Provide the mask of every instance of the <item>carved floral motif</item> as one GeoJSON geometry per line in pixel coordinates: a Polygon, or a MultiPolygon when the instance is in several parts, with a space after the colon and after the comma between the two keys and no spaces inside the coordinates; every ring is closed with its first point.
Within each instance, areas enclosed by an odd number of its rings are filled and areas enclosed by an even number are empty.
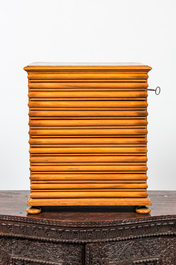
{"type": "Polygon", "coordinates": [[[132,238],[152,236],[157,236],[165,234],[172,235],[176,230],[176,221],[160,222],[159,223],[155,222],[147,224],[141,225],[138,224],[134,225],[123,225],[115,227],[106,227],[108,228],[101,227],[101,221],[99,229],[91,226],[87,228],[85,227],[84,229],[72,227],[67,228],[63,227],[44,225],[30,224],[11,222],[4,222],[0,221],[0,231],[5,234],[13,235],[17,235],[26,238],[32,237],[48,239],[48,240],[52,239],[53,241],[60,242],[76,242],[74,243],[102,242],[103,241],[108,243],[109,239],[116,241],[126,240],[132,238]]]}
{"type": "Polygon", "coordinates": [[[110,265],[108,264],[117,265],[130,265],[134,264],[149,265],[153,265],[157,264],[164,265],[172,265],[176,264],[176,251],[174,246],[176,246],[176,239],[166,238],[147,238],[144,240],[138,239],[129,241],[115,242],[103,243],[99,244],[95,243],[93,244],[88,244],[86,248],[86,255],[87,259],[86,261],[86,265],[110,265]]]}
{"type": "MultiPolygon", "coordinates": [[[[51,242],[50,243],[46,242],[42,242],[31,240],[17,239],[13,239],[6,237],[8,238],[0,238],[0,248],[1,252],[0,253],[6,253],[1,256],[5,258],[5,254],[7,255],[8,252],[9,256],[18,257],[22,257],[26,259],[37,259],[48,262],[55,262],[59,264],[60,265],[67,265],[71,264],[76,265],[81,265],[82,263],[82,246],[80,245],[74,244],[59,244],[51,242]]],[[[14,264],[23,264],[22,260],[16,261],[15,259],[15,263],[11,263],[14,264]]],[[[9,264],[9,262],[5,263],[2,263],[6,261],[2,260],[0,263],[1,265],[5,265],[9,264]]],[[[26,265],[28,261],[27,260],[23,263],[26,265]]]]}

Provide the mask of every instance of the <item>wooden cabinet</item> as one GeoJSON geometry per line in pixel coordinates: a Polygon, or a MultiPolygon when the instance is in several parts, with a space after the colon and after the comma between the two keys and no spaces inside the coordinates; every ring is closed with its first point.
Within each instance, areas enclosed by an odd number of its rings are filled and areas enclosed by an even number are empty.
{"type": "MultiPolygon", "coordinates": [[[[151,204],[147,192],[147,91],[147,80],[150,67],[145,65],[136,64],[122,65],[72,65],[44,64],[30,64],[24,68],[28,73],[29,99],[30,170],[31,190],[28,206],[65,206],[122,205],[145,206],[151,204]]],[[[33,213],[34,209],[30,208],[28,212],[33,213]]],[[[145,207],[142,211],[149,212],[145,207]]]]}

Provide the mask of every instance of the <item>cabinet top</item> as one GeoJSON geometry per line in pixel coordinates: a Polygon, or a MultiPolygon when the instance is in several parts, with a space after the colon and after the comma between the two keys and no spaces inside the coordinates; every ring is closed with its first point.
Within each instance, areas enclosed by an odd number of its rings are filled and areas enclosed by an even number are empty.
{"type": "MultiPolygon", "coordinates": [[[[122,224],[122,225],[131,223],[135,224],[138,220],[142,223],[148,222],[153,220],[154,222],[159,221],[163,221],[167,219],[176,221],[176,191],[148,191],[151,201],[152,201],[151,212],[150,214],[141,215],[134,212],[134,207],[119,206],[92,206],[88,207],[80,206],[71,206],[46,207],[44,211],[37,215],[28,215],[26,212],[26,203],[29,196],[29,191],[7,191],[3,190],[5,191],[0,191],[0,220],[4,220],[2,221],[9,220],[15,221],[15,219],[21,222],[25,222],[27,226],[30,223],[36,223],[41,224],[67,226],[67,228],[76,226],[91,227],[98,224],[104,226],[122,224]]],[[[173,225],[171,223],[171,228],[173,225]]]]}
{"type": "Polygon", "coordinates": [[[99,63],[85,62],[87,63],[81,62],[59,62],[61,63],[55,62],[37,62],[29,64],[23,69],[27,71],[34,70],[38,70],[36,69],[42,70],[53,69],[51,70],[67,69],[92,69],[112,69],[116,70],[120,69],[129,70],[145,70],[150,71],[152,68],[147,65],[146,65],[139,63],[121,63],[111,62],[105,63],[101,62],[99,63]]]}

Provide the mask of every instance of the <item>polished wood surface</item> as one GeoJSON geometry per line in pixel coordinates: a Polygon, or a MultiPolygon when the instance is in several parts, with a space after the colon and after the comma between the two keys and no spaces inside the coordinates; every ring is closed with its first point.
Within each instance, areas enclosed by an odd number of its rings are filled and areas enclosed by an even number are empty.
{"type": "Polygon", "coordinates": [[[42,207],[43,211],[39,215],[31,216],[26,213],[26,204],[30,195],[30,191],[14,191],[0,191],[0,215],[12,215],[22,217],[40,219],[46,218],[49,219],[56,219],[62,221],[75,222],[76,220],[84,222],[96,221],[125,220],[123,219],[146,218],[151,217],[153,218],[165,216],[169,216],[176,215],[176,191],[148,191],[149,197],[152,202],[150,214],[142,215],[136,213],[133,206],[122,206],[124,207],[116,206],[111,206],[107,207],[103,206],[71,206],[73,207],[67,206],[42,207]]]}
{"type": "Polygon", "coordinates": [[[74,64],[70,65],[53,63],[35,63],[23,68],[28,72],[29,102],[30,168],[31,194],[27,205],[32,206],[83,205],[124,205],[143,206],[152,204],[148,198],[146,181],[147,163],[147,101],[148,73],[152,67],[139,64],[105,64],[94,65],[74,64]],[[119,179],[123,183],[118,183],[119,179]]]}

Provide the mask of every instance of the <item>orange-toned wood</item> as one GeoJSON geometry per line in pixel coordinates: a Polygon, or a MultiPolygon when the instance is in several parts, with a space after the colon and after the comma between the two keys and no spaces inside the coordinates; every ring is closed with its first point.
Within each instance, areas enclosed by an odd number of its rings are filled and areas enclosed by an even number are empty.
{"type": "Polygon", "coordinates": [[[137,162],[142,163],[140,162],[145,162],[147,161],[147,157],[143,156],[126,156],[128,155],[120,156],[115,155],[109,156],[98,155],[96,156],[82,156],[84,155],[78,156],[70,156],[66,155],[68,156],[58,156],[52,157],[48,156],[42,157],[32,157],[30,158],[30,162],[41,162],[46,163],[51,162],[55,163],[62,162],[66,163],[70,162],[74,163],[76,162],[83,163],[90,162],[88,163],[107,162],[127,162],[125,163],[133,162],[133,163],[137,162]]]}
{"type": "Polygon", "coordinates": [[[137,207],[136,210],[137,213],[143,214],[147,214],[151,212],[151,210],[147,207],[137,207]]]}
{"type": "Polygon", "coordinates": [[[31,171],[35,172],[39,171],[39,172],[43,171],[46,172],[55,171],[53,172],[68,171],[82,171],[80,172],[85,171],[87,172],[92,171],[99,171],[97,172],[107,171],[111,172],[118,171],[133,171],[131,172],[137,171],[141,172],[142,171],[146,171],[148,167],[144,166],[107,166],[109,165],[103,166],[97,166],[93,165],[93,166],[88,165],[88,166],[83,165],[79,166],[72,165],[68,166],[49,166],[43,165],[45,166],[31,166],[31,171]]]}
{"type": "MultiPolygon", "coordinates": [[[[128,144],[123,145],[117,144],[113,144],[109,145],[110,148],[110,146],[112,147],[118,147],[120,146],[125,148],[126,147],[145,147],[146,149],[147,145],[145,144],[132,144],[126,145],[128,144]]],[[[30,146],[32,147],[30,148],[53,148],[53,145],[54,144],[43,144],[45,145],[39,144],[34,144],[30,146]]],[[[86,144],[82,145],[82,144],[77,145],[71,144],[70,147],[75,148],[79,147],[83,147],[86,148],[87,146],[86,144]]],[[[57,145],[58,144],[54,145],[55,148],[59,148],[62,147],[67,148],[69,144],[57,145]]],[[[91,147],[100,147],[100,144],[90,144],[91,147]]],[[[38,158],[39,154],[31,154],[31,157],[37,156],[38,158]]],[[[102,144],[102,147],[108,147],[109,146],[107,144],[102,144]]],[[[54,156],[56,154],[50,154],[50,156],[54,156]]],[[[47,155],[43,154],[41,155],[45,156],[47,155]]],[[[75,154],[69,154],[73,156],[75,154]]],[[[58,156],[61,154],[57,154],[58,156]]],[[[135,155],[137,154],[132,154],[135,155]]],[[[143,154],[138,154],[141,155],[143,154]]],[[[63,155],[65,155],[64,153],[63,155]]]]}
{"type": "Polygon", "coordinates": [[[147,197],[147,192],[128,192],[130,191],[124,192],[126,191],[120,192],[117,191],[113,192],[114,191],[108,192],[100,192],[102,191],[96,192],[86,192],[79,191],[75,192],[71,191],[66,191],[68,192],[62,191],[58,192],[54,191],[50,192],[52,191],[44,192],[45,191],[37,192],[31,191],[31,198],[71,198],[69,197],[78,198],[98,198],[96,197],[100,198],[109,197],[107,198],[124,197],[126,198],[131,197],[147,197]]]}
{"type": "MultiPolygon", "coordinates": [[[[33,89],[39,92],[46,88],[47,91],[51,91],[53,89],[57,89],[65,91],[69,89],[70,91],[71,89],[74,91],[79,89],[80,90],[88,90],[93,89],[94,91],[98,89],[101,91],[104,90],[109,90],[107,91],[116,90],[122,90],[122,91],[126,90],[130,90],[131,94],[134,90],[134,92],[137,90],[142,91],[146,91],[146,89],[148,86],[147,82],[142,83],[140,82],[131,82],[126,83],[124,82],[98,82],[88,82],[90,81],[84,82],[58,82],[51,82],[53,83],[47,82],[42,83],[40,82],[32,83],[31,84],[29,80],[29,89],[33,89]]],[[[27,69],[26,69],[27,71],[29,70],[27,69]]]]}
{"type": "Polygon", "coordinates": [[[66,180],[70,181],[77,180],[100,180],[104,181],[105,180],[124,180],[122,181],[131,180],[137,180],[141,181],[142,180],[146,180],[147,178],[146,174],[144,172],[143,174],[139,173],[137,174],[133,173],[127,174],[123,173],[116,174],[118,173],[90,173],[78,174],[80,173],[74,174],[73,173],[67,174],[60,173],[58,174],[54,174],[50,172],[49,172],[45,174],[43,172],[41,173],[33,173],[31,172],[30,180],[66,180]]]}
{"type": "MultiPolygon", "coordinates": [[[[33,64],[24,68],[28,73],[29,85],[29,136],[30,150],[31,192],[28,206],[106,205],[124,205],[143,206],[151,204],[147,196],[147,163],[147,95],[147,85],[148,72],[151,68],[145,65],[75,65],[33,64]]],[[[38,210],[30,208],[27,212],[34,213],[38,210]]]]}
{"type": "Polygon", "coordinates": [[[44,206],[69,206],[67,205],[74,206],[87,206],[87,205],[91,206],[95,205],[102,206],[122,206],[126,205],[131,206],[135,206],[139,205],[143,206],[147,205],[151,205],[150,199],[141,197],[132,198],[128,197],[130,198],[73,198],[63,198],[57,199],[59,198],[49,199],[36,199],[30,198],[28,202],[28,206],[39,206],[37,205],[44,206]]]}
{"type": "Polygon", "coordinates": [[[106,136],[99,138],[100,137],[94,138],[89,138],[90,136],[82,138],[71,138],[73,137],[65,138],[56,138],[58,137],[50,138],[45,138],[47,137],[40,138],[31,136],[29,142],[31,145],[34,144],[52,144],[56,145],[61,144],[61,145],[65,144],[69,145],[76,144],[88,144],[86,145],[99,144],[106,145],[106,144],[110,145],[114,144],[112,145],[118,144],[120,147],[120,145],[129,144],[127,145],[139,144],[137,145],[146,144],[147,142],[147,140],[145,136],[137,138],[132,138],[128,137],[124,138],[120,137],[116,138],[112,137],[110,138],[104,137],[106,136]]]}
{"type": "MultiPolygon", "coordinates": [[[[66,129],[68,130],[71,129],[71,132],[77,130],[82,129],[80,130],[89,129],[117,129],[121,130],[122,133],[122,130],[127,129],[128,129],[128,130],[126,130],[128,135],[128,131],[129,130],[139,129],[141,130],[145,130],[145,135],[147,131],[146,128],[146,126],[129,126],[131,127],[127,126],[85,126],[69,127],[69,126],[65,128],[55,127],[51,127],[49,128],[45,126],[46,127],[32,127],[31,125],[31,132],[36,131],[40,130],[39,131],[41,132],[46,130],[48,131],[48,130],[56,132],[59,130],[59,131],[62,130],[62,131],[66,129]]],[[[52,134],[51,135],[52,137],[52,134]]],[[[96,137],[96,134],[95,135],[96,137]]]]}
{"type": "MultiPolygon", "coordinates": [[[[72,98],[73,101],[73,98],[96,98],[119,98],[141,98],[145,97],[146,98],[148,94],[147,94],[146,90],[145,92],[133,92],[129,91],[125,92],[116,92],[112,91],[110,94],[109,91],[105,92],[90,92],[92,91],[86,92],[72,92],[68,91],[70,92],[29,92],[28,96],[33,99],[36,98],[72,98]]],[[[59,101],[58,104],[61,104],[59,101]]],[[[89,106],[91,103],[90,101],[89,106]]],[[[100,101],[99,105],[101,103],[100,101]]],[[[63,103],[64,105],[64,102],[63,103]]],[[[98,105],[98,102],[97,103],[98,105]]],[[[118,105],[118,102],[117,103],[118,105]]],[[[112,106],[113,108],[113,105],[112,106]]]]}
{"type": "Polygon", "coordinates": [[[148,124],[147,122],[148,121],[144,119],[142,120],[31,120],[29,124],[31,128],[32,127],[36,127],[34,126],[41,127],[45,126],[48,127],[66,127],[70,126],[74,127],[81,126],[128,126],[144,126],[148,124]]]}
{"type": "Polygon", "coordinates": [[[124,180],[116,180],[118,181],[104,179],[104,180],[73,180],[69,181],[65,180],[66,181],[58,180],[31,180],[31,185],[34,184],[67,184],[68,186],[68,182],[70,184],[118,184],[122,185],[131,184],[140,184],[147,185],[145,180],[124,180]]]}
{"type": "Polygon", "coordinates": [[[84,116],[90,117],[92,116],[97,117],[101,117],[101,120],[103,116],[112,117],[113,117],[114,120],[114,117],[145,117],[148,115],[147,111],[110,111],[112,110],[104,111],[99,110],[97,111],[91,111],[86,110],[74,111],[75,110],[69,111],[62,110],[60,111],[51,111],[53,110],[47,111],[43,111],[31,111],[29,112],[29,116],[34,117],[48,117],[46,116],[53,117],[76,117],[86,117],[84,116]]]}
{"type": "MultiPolygon", "coordinates": [[[[85,101],[130,101],[128,100],[137,101],[145,101],[146,99],[146,98],[130,97],[132,98],[126,97],[108,97],[110,98],[104,97],[99,98],[97,97],[81,97],[83,98],[77,97],[72,97],[74,98],[68,97],[51,97],[47,98],[39,97],[35,97],[33,98],[29,98],[30,103],[32,101],[50,101],[80,101],[84,100],[85,101]]],[[[110,92],[109,90],[108,92],[110,92]]]]}
{"type": "Polygon", "coordinates": [[[97,129],[96,127],[96,131],[93,127],[93,129],[85,128],[87,129],[76,129],[78,128],[71,129],[69,128],[65,129],[61,128],[61,129],[58,130],[58,129],[47,130],[43,129],[33,129],[29,131],[29,134],[32,135],[48,135],[46,136],[55,135],[74,135],[96,135],[124,135],[138,135],[145,134],[146,136],[147,130],[145,129],[110,129],[112,128],[106,129],[97,129]]]}
{"type": "Polygon", "coordinates": [[[138,147],[116,147],[95,147],[88,147],[82,148],[76,147],[78,148],[68,147],[64,148],[60,147],[62,148],[32,148],[28,151],[31,153],[38,153],[42,154],[42,153],[46,154],[50,153],[57,154],[61,154],[65,153],[69,154],[73,153],[78,154],[76,153],[81,153],[85,154],[90,153],[94,154],[97,153],[101,154],[106,153],[114,153],[119,154],[124,153],[128,154],[129,153],[136,153],[134,154],[142,153],[146,153],[147,151],[147,149],[146,148],[138,147]]]}
{"type": "Polygon", "coordinates": [[[33,107],[44,108],[44,107],[51,108],[58,108],[62,107],[71,108],[94,108],[92,107],[100,108],[104,108],[123,107],[146,107],[148,102],[144,101],[121,101],[83,101],[85,100],[79,101],[54,101],[56,100],[51,101],[47,100],[48,101],[43,101],[39,100],[41,101],[30,101],[28,105],[29,107],[33,107]]]}
{"type": "Polygon", "coordinates": [[[36,183],[31,185],[31,189],[53,189],[55,190],[60,189],[58,190],[65,189],[98,189],[96,188],[103,189],[107,189],[111,188],[116,189],[136,189],[146,188],[148,187],[146,183],[144,184],[136,184],[138,183],[132,184],[123,184],[125,183],[119,184],[109,184],[104,183],[98,184],[91,184],[93,183],[85,184],[86,183],[80,184],[44,184],[40,184],[40,185],[36,183]]]}
{"type": "MultiPolygon", "coordinates": [[[[90,163],[83,162],[81,163],[77,162],[73,163],[75,162],[70,162],[54,163],[37,162],[31,162],[31,166],[36,166],[41,164],[41,166],[58,166],[58,167],[63,165],[63,166],[67,165],[65,166],[71,167],[77,164],[77,165],[82,166],[91,166],[91,168],[95,168],[94,166],[100,165],[101,166],[105,165],[103,166],[113,165],[118,167],[119,166],[123,166],[124,169],[125,168],[129,168],[129,166],[145,166],[146,164],[145,162],[141,163],[124,163],[126,162],[122,163],[114,162],[115,163],[111,162],[98,162],[94,163],[88,162],[90,163]],[[124,167],[125,164],[126,167],[124,167]]],[[[83,167],[78,167],[81,168],[83,167]]],[[[93,171],[92,169],[91,171],[93,171]]],[[[110,173],[112,173],[111,171],[110,173]]]]}
{"type": "Polygon", "coordinates": [[[41,211],[41,209],[39,208],[27,208],[26,211],[28,214],[39,214],[41,211]]]}
{"type": "MultiPolygon", "coordinates": [[[[52,116],[54,117],[46,116],[38,116],[40,117],[34,116],[30,116],[30,121],[35,120],[40,120],[38,119],[45,120],[50,120],[50,118],[53,120],[59,120],[57,119],[63,120],[67,119],[72,120],[82,120],[82,119],[86,120],[90,120],[90,118],[93,120],[101,120],[103,117],[104,119],[105,120],[111,120],[115,119],[120,120],[126,120],[125,116],[114,117],[102,116],[104,117],[98,116],[100,117],[92,116],[74,116],[76,117],[70,116],[52,116]]],[[[55,109],[51,110],[51,109],[44,108],[42,111],[65,111],[65,108],[61,110],[62,109],[55,109]]],[[[140,120],[144,118],[144,120],[146,116],[141,116],[141,119],[137,117],[133,116],[132,115],[129,119],[131,120],[138,119],[140,120]]],[[[73,111],[89,111],[86,109],[73,109],[71,108],[68,110],[73,111]]],[[[126,109],[129,111],[144,111],[146,110],[140,109],[126,109]]],[[[124,111],[121,109],[111,109],[111,111],[124,111]]],[[[41,110],[36,109],[31,108],[31,111],[39,111],[41,110]]],[[[103,109],[100,111],[109,111],[109,109],[103,109]]],[[[92,110],[97,111],[101,110],[93,108],[92,110]]],[[[93,127],[91,126],[84,126],[87,127],[93,127]]],[[[108,126],[103,126],[106,127],[108,126]]],[[[117,126],[112,126],[115,127],[117,126]]],[[[66,127],[67,129],[67,126],[66,127]]]]}
{"type": "Polygon", "coordinates": [[[123,63],[107,63],[109,64],[103,63],[87,63],[89,64],[82,63],[78,63],[64,64],[49,62],[45,63],[41,62],[42,63],[33,63],[23,68],[23,69],[29,72],[35,72],[37,69],[37,72],[42,72],[40,71],[47,72],[53,72],[57,71],[61,72],[70,71],[83,71],[92,72],[92,70],[96,71],[102,71],[100,72],[106,71],[111,72],[115,71],[116,72],[124,72],[128,71],[133,72],[141,72],[148,73],[152,68],[147,65],[144,65],[140,63],[127,63],[129,64],[123,63]]]}
{"type": "Polygon", "coordinates": [[[43,72],[35,73],[29,73],[28,76],[29,80],[74,80],[119,80],[142,80],[146,80],[148,77],[148,75],[144,73],[134,73],[136,74],[130,73],[122,73],[124,72],[118,73],[110,73],[105,71],[104,73],[75,73],[71,72],[67,73],[42,73],[43,72]]]}

